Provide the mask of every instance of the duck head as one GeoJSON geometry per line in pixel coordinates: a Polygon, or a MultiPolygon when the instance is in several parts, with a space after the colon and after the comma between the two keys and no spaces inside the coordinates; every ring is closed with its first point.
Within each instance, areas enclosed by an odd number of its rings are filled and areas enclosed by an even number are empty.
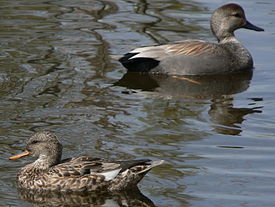
{"type": "Polygon", "coordinates": [[[243,8],[237,4],[231,3],[232,4],[227,4],[220,7],[215,10],[212,15],[210,24],[211,26],[211,30],[218,40],[220,42],[234,36],[234,31],[238,29],[243,28],[252,30],[257,31],[263,31],[265,30],[261,28],[254,25],[247,20],[243,8]]]}
{"type": "Polygon", "coordinates": [[[53,165],[60,163],[61,158],[62,154],[62,146],[55,135],[49,132],[40,132],[36,133],[27,140],[27,145],[25,151],[17,155],[11,157],[8,159],[18,159],[25,156],[29,156],[38,157],[38,158],[35,163],[40,165],[44,167],[42,168],[47,168],[53,165]]]}

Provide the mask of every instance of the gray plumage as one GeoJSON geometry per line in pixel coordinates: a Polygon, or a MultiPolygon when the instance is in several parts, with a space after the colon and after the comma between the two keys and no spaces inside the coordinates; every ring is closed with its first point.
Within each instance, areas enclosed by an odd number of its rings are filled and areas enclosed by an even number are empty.
{"type": "Polygon", "coordinates": [[[251,55],[247,49],[238,41],[233,32],[238,29],[243,28],[259,31],[264,31],[263,29],[256,26],[247,21],[245,15],[244,11],[241,6],[231,3],[220,7],[213,12],[211,19],[211,31],[217,39],[219,43],[213,43],[200,40],[188,40],[162,45],[137,48],[124,55],[124,56],[118,60],[130,71],[137,72],[145,72],[175,75],[196,75],[219,74],[233,73],[253,69],[253,60],[251,55]]]}

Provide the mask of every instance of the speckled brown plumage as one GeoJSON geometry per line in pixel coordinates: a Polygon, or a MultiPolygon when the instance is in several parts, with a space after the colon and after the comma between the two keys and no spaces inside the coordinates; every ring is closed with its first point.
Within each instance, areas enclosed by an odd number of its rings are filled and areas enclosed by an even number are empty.
{"type": "Polygon", "coordinates": [[[17,174],[18,186],[22,188],[34,190],[67,191],[115,191],[124,189],[130,186],[135,186],[144,176],[150,169],[163,163],[163,161],[157,161],[153,162],[149,160],[117,160],[111,159],[95,158],[84,156],[66,159],[61,161],[62,147],[57,138],[54,134],[47,132],[41,132],[35,134],[28,139],[25,152],[16,156],[10,157],[10,159],[15,159],[30,155],[38,157],[36,161],[23,167],[17,174]]]}
{"type": "Polygon", "coordinates": [[[19,189],[18,192],[19,196],[21,199],[30,203],[35,207],[64,207],[91,206],[96,207],[94,206],[117,207],[155,207],[154,203],[151,200],[141,193],[137,187],[133,187],[131,190],[110,192],[76,192],[68,193],[53,191],[35,191],[23,189],[19,189]]]}

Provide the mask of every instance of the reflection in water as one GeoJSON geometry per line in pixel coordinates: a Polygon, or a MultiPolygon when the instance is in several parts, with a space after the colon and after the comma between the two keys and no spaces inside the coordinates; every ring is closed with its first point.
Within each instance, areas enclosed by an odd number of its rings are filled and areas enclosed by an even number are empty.
{"type": "Polygon", "coordinates": [[[39,192],[20,189],[18,192],[20,198],[38,207],[51,206],[64,206],[68,207],[79,206],[88,206],[123,207],[155,207],[154,203],[148,198],[141,193],[138,188],[133,188],[135,189],[130,189],[126,191],[110,193],[71,193],[49,192],[39,192]]]}
{"type": "Polygon", "coordinates": [[[193,3],[187,2],[169,1],[156,1],[152,2],[144,0],[139,0],[139,2],[135,8],[135,13],[143,15],[147,17],[151,17],[151,21],[145,23],[141,22],[139,25],[139,32],[143,33],[151,39],[157,44],[170,42],[173,39],[179,39],[179,35],[183,39],[190,38],[192,32],[196,32],[196,36],[199,30],[201,32],[205,29],[197,24],[198,17],[194,17],[190,18],[191,12],[189,11],[196,11],[202,15],[205,11],[207,9],[203,7],[199,3],[191,2],[193,3]]]}
{"type": "Polygon", "coordinates": [[[230,95],[242,92],[248,88],[253,74],[249,72],[237,74],[225,75],[201,76],[177,76],[155,75],[135,73],[127,73],[117,82],[113,85],[123,86],[132,89],[140,89],[146,91],[154,91],[159,93],[163,97],[183,98],[202,99],[209,100],[207,99],[219,98],[225,95],[230,95]]]}
{"type": "Polygon", "coordinates": [[[211,100],[211,105],[208,113],[210,116],[213,123],[219,124],[219,126],[214,126],[214,128],[218,133],[236,135],[240,133],[241,129],[235,124],[240,124],[244,120],[244,116],[251,113],[259,113],[259,107],[251,108],[234,108],[233,103],[234,101],[232,95],[245,91],[249,86],[253,73],[254,72],[248,72],[235,74],[225,75],[201,76],[177,76],[155,75],[135,73],[131,73],[127,73],[117,82],[114,85],[126,87],[132,89],[140,89],[144,91],[153,91],[158,93],[160,97],[171,99],[169,98],[178,99],[188,99],[211,100]]]}
{"type": "MultiPolygon", "coordinates": [[[[209,166],[205,159],[201,159],[201,155],[208,154],[207,147],[199,147],[206,141],[213,140],[217,133],[234,133],[222,130],[229,128],[241,132],[236,126],[242,127],[243,111],[235,113],[234,108],[248,108],[265,104],[267,95],[272,96],[272,91],[257,86],[246,92],[238,95],[238,102],[234,101],[234,107],[232,94],[244,91],[249,85],[250,77],[237,81],[224,78],[224,88],[217,80],[207,81],[202,85],[182,80],[178,77],[142,77],[135,75],[121,79],[117,84],[133,89],[141,89],[153,97],[145,97],[138,94],[122,93],[132,91],[119,87],[109,87],[111,83],[120,79],[125,71],[117,61],[111,59],[110,55],[124,54],[131,47],[170,42],[187,39],[200,39],[213,40],[209,28],[210,7],[216,8],[222,1],[213,1],[209,2],[184,0],[131,1],[119,0],[72,0],[50,1],[24,0],[2,0],[0,4],[0,38],[1,42],[0,69],[0,95],[1,99],[0,110],[1,131],[0,150],[2,154],[16,153],[23,145],[23,139],[37,130],[50,130],[65,137],[62,141],[66,147],[65,156],[79,153],[107,157],[129,159],[140,157],[155,159],[164,158],[171,164],[155,171],[144,181],[143,190],[159,206],[192,206],[195,201],[208,196],[201,196],[204,186],[207,193],[217,177],[214,173],[214,180],[206,179],[210,174],[203,169],[209,166]],[[190,141],[197,145],[195,149],[187,146],[190,141]],[[165,100],[153,96],[162,96],[171,99],[165,100]],[[204,173],[198,182],[200,172],[204,173]],[[188,179],[194,180],[189,186],[188,179]]],[[[230,169],[237,169],[229,179],[227,171],[221,175],[217,186],[223,186],[225,196],[235,196],[237,192],[243,192],[241,200],[250,204],[249,197],[245,197],[247,189],[252,189],[254,195],[262,193],[261,189],[253,189],[253,186],[266,188],[271,182],[265,183],[267,173],[272,165],[273,148],[255,164],[249,161],[256,153],[261,154],[266,147],[274,144],[271,139],[262,141],[265,135],[274,138],[271,129],[274,124],[272,120],[272,103],[265,106],[265,111],[271,110],[259,116],[247,116],[246,129],[241,135],[241,139],[234,139],[235,143],[227,143],[228,136],[217,136],[221,142],[214,145],[244,146],[245,163],[212,160],[214,169],[227,169],[226,164],[231,162],[230,169]],[[246,150],[249,142],[248,138],[250,134],[260,137],[261,141],[257,142],[257,148],[261,142],[263,147],[249,154],[246,150]],[[261,176],[257,179],[247,176],[239,178],[239,169],[246,173],[248,165],[261,176]],[[239,185],[236,181],[244,181],[246,185],[239,185]],[[236,185],[230,185],[233,178],[236,185]],[[258,171],[263,168],[264,174],[258,171]]],[[[17,168],[26,164],[24,160],[14,164],[2,158],[0,162],[1,170],[0,206],[23,206],[22,201],[16,196],[15,179],[17,168]]],[[[251,43],[251,51],[257,59],[261,59],[264,46],[260,46],[261,50],[256,50],[261,41],[251,33],[242,36],[251,43]]],[[[217,200],[205,199],[202,206],[211,206],[221,198],[219,189],[211,188],[214,196],[217,200]]],[[[257,68],[256,84],[270,84],[265,77],[272,77],[267,73],[263,73],[257,68]]],[[[262,14],[265,10],[257,9],[260,5],[251,3],[247,7],[262,14]]],[[[244,204],[232,202],[236,197],[230,197],[229,205],[239,206],[244,204]]],[[[223,148],[218,153],[231,151],[223,148]]],[[[256,62],[263,66],[269,63],[256,62]]]]}
{"type": "Polygon", "coordinates": [[[219,98],[225,95],[229,95],[239,93],[246,90],[249,86],[250,81],[252,77],[252,72],[248,72],[246,73],[227,75],[201,76],[185,76],[187,77],[175,76],[169,77],[168,79],[156,78],[160,86],[160,87],[157,91],[164,95],[182,98],[186,98],[205,99],[205,100],[219,98]]]}
{"type": "Polygon", "coordinates": [[[218,125],[213,126],[216,132],[219,133],[223,134],[236,135],[240,134],[241,130],[241,123],[245,120],[244,117],[245,115],[255,113],[260,113],[263,111],[259,110],[263,107],[243,108],[234,108],[233,105],[234,100],[230,97],[231,98],[214,99],[211,105],[211,107],[208,113],[209,113],[212,122],[218,124],[218,125]]]}

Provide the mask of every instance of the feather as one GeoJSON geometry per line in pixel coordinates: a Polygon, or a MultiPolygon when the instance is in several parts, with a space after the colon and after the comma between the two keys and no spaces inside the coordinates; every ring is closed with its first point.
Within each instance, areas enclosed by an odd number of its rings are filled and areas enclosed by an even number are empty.
{"type": "Polygon", "coordinates": [[[60,161],[61,154],[62,150],[61,145],[54,136],[49,133],[39,133],[32,136],[30,143],[32,143],[32,150],[37,150],[37,152],[44,154],[37,161],[27,165],[20,170],[17,176],[19,187],[35,190],[71,191],[85,191],[104,190],[111,191],[124,189],[130,186],[136,185],[143,177],[150,169],[158,164],[146,159],[140,160],[120,160],[99,158],[95,158],[87,156],[83,156],[75,158],[71,158],[60,161]],[[36,142],[31,141],[38,138],[44,141],[36,142]],[[52,148],[56,149],[57,146],[59,150],[47,150],[52,148]],[[59,159],[59,163],[55,162],[59,159]]]}
{"type": "Polygon", "coordinates": [[[98,175],[100,175],[104,176],[104,180],[106,181],[110,181],[114,179],[119,173],[121,169],[117,169],[115,170],[114,170],[106,172],[98,173],[98,175]]]}

